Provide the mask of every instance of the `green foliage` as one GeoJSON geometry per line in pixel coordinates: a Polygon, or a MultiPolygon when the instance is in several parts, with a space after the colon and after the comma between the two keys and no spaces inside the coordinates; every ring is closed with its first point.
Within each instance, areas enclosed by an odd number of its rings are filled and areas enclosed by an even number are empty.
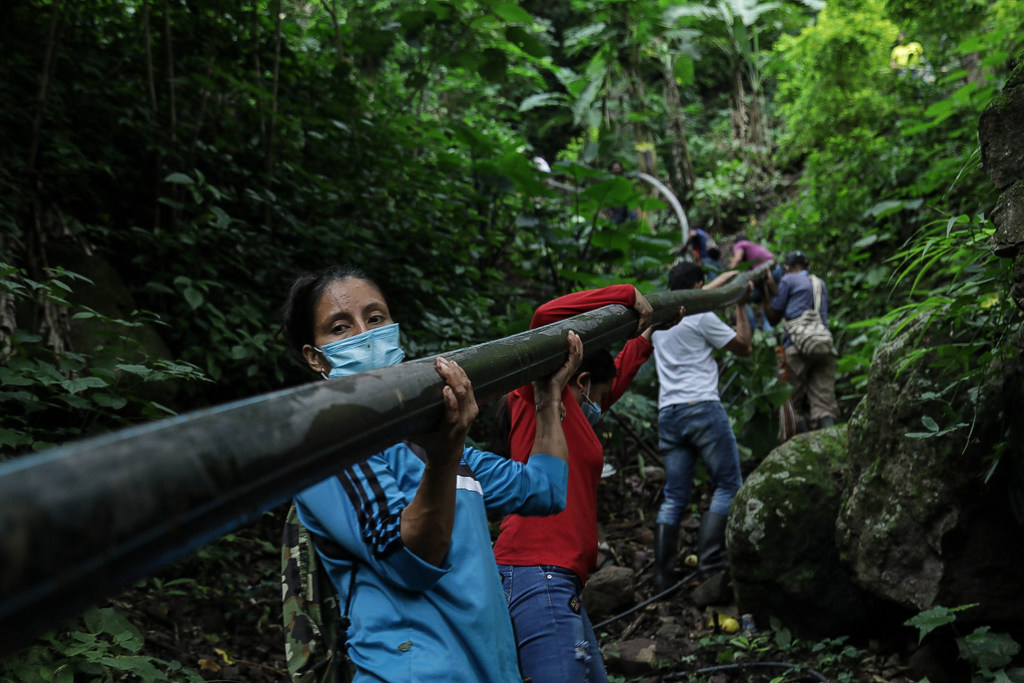
{"type": "Polygon", "coordinates": [[[783,37],[776,46],[778,87],[777,102],[780,114],[786,122],[786,131],[782,145],[789,155],[798,157],[815,149],[824,149],[832,138],[848,134],[863,126],[877,131],[895,110],[898,103],[889,97],[883,79],[888,77],[889,47],[897,32],[896,27],[883,17],[882,0],[866,0],[861,3],[828,4],[819,14],[816,24],[806,28],[796,37],[783,37]]]}
{"type": "Polygon", "coordinates": [[[728,410],[743,461],[759,462],[778,444],[777,437],[778,422],[777,410],[792,393],[792,386],[778,378],[776,364],[776,340],[774,335],[760,330],[753,330],[752,354],[747,357],[739,357],[729,354],[725,355],[721,373],[722,399],[728,410]]]}
{"type": "Polygon", "coordinates": [[[958,613],[968,610],[975,605],[964,605],[952,608],[937,606],[920,613],[904,622],[907,625],[917,628],[919,633],[919,642],[931,633],[948,625],[957,635],[956,640],[960,658],[972,666],[972,683],[983,683],[987,681],[997,681],[1001,683],[1019,683],[1024,680],[1024,668],[1010,666],[1020,651],[1020,645],[1008,634],[992,632],[990,626],[979,626],[966,636],[961,635],[955,624],[958,613]]]}
{"type": "Polygon", "coordinates": [[[145,683],[170,682],[200,682],[204,680],[198,673],[182,666],[180,662],[163,660],[142,655],[144,640],[141,632],[114,608],[107,607],[89,609],[65,628],[45,635],[39,643],[0,661],[0,681],[7,683],[70,683],[87,680],[93,683],[111,683],[124,680],[133,680],[145,683]]]}
{"type": "MultiPolygon", "coordinates": [[[[737,664],[744,662],[805,662],[801,665],[794,664],[792,669],[771,680],[781,682],[807,679],[800,674],[805,665],[839,683],[852,683],[851,665],[864,659],[867,653],[848,642],[847,636],[817,641],[807,641],[797,638],[776,619],[772,617],[770,627],[761,629],[754,633],[742,632],[736,635],[713,634],[701,636],[696,643],[707,659],[707,650],[716,653],[715,660],[721,665],[737,664]]],[[[692,654],[683,661],[695,659],[692,654]]],[[[695,680],[710,680],[698,676],[695,680]]]]}
{"type": "MultiPolygon", "coordinates": [[[[891,309],[879,319],[896,335],[917,322],[917,341],[903,361],[903,368],[927,354],[931,368],[946,368],[955,380],[935,388],[934,397],[951,404],[966,397],[976,406],[979,386],[996,378],[989,376],[999,371],[996,359],[1011,351],[1011,341],[1019,336],[1024,326],[1019,310],[1004,293],[1010,288],[1011,266],[987,249],[994,229],[983,216],[960,215],[932,223],[891,258],[897,264],[894,281],[906,289],[911,302],[891,309]]],[[[926,431],[907,434],[915,438],[934,438],[970,425],[965,423],[941,424],[930,415],[921,417],[926,431]]]]}
{"type": "Polygon", "coordinates": [[[136,421],[167,416],[172,411],[150,396],[148,385],[168,386],[181,382],[197,382],[206,379],[201,370],[185,361],[149,357],[139,338],[139,327],[162,322],[152,313],[135,310],[127,320],[105,315],[86,306],[74,304],[69,298],[76,284],[93,284],[82,276],[60,268],[50,270],[44,280],[30,279],[25,271],[0,262],[0,296],[8,297],[14,310],[25,311],[40,303],[47,317],[40,325],[41,333],[16,328],[10,335],[5,364],[0,367],[0,407],[0,460],[20,451],[37,450],[91,432],[136,421]],[[44,335],[53,333],[53,319],[65,319],[72,328],[87,324],[100,331],[82,339],[93,341],[89,348],[55,350],[44,335]]]}

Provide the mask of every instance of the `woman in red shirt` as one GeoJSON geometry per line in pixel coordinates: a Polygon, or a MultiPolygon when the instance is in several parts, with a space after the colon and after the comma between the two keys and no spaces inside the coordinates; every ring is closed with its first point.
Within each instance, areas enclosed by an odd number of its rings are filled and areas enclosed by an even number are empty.
{"type": "MultiPolygon", "coordinates": [[[[569,450],[569,478],[566,509],[560,513],[545,517],[510,515],[504,519],[494,549],[515,632],[522,674],[536,683],[604,683],[607,679],[593,629],[581,601],[582,588],[597,559],[597,489],[603,467],[603,448],[592,425],[627,389],[637,372],[653,351],[648,328],[652,308],[640,292],[632,285],[617,285],[562,296],[541,306],[532,318],[531,329],[614,303],[635,309],[640,317],[638,332],[646,333],[630,340],[614,360],[606,349],[589,354],[562,393],[563,427],[569,450]]],[[[509,442],[512,459],[523,460],[528,456],[536,424],[536,410],[532,386],[526,385],[509,394],[510,431],[509,442]]]]}

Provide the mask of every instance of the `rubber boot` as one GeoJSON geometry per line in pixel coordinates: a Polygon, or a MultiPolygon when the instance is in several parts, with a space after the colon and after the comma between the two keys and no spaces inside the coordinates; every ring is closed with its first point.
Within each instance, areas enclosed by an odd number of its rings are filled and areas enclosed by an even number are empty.
{"type": "Polygon", "coordinates": [[[728,564],[725,537],[727,516],[707,510],[702,517],[697,538],[698,572],[703,577],[727,568],[728,564]]]}
{"type": "Polygon", "coordinates": [[[809,427],[806,419],[802,418],[797,419],[796,429],[797,433],[805,433],[809,431],[809,427]]]}
{"type": "Polygon", "coordinates": [[[818,419],[818,428],[822,429],[835,426],[835,419],[831,416],[825,416],[818,419]]]}
{"type": "Polygon", "coordinates": [[[678,550],[677,542],[678,538],[678,525],[660,523],[656,525],[655,544],[655,575],[654,582],[656,591],[661,592],[672,586],[675,582],[675,563],[678,550]]]}
{"type": "Polygon", "coordinates": [[[728,604],[733,601],[731,576],[728,570],[725,536],[727,516],[707,510],[702,517],[698,535],[698,574],[702,582],[693,591],[691,596],[698,607],[720,604],[728,604]]]}

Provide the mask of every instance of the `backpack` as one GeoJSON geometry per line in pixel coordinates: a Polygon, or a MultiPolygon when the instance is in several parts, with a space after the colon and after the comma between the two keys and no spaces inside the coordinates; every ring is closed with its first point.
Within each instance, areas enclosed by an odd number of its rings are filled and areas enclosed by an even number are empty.
{"type": "Polygon", "coordinates": [[[813,360],[838,355],[831,333],[821,320],[820,311],[822,288],[822,280],[811,274],[811,279],[814,303],[814,307],[805,311],[795,319],[785,321],[784,325],[792,344],[804,359],[813,360]]]}
{"type": "Polygon", "coordinates": [[[339,596],[316,552],[316,537],[299,522],[294,503],[289,510],[284,527],[282,547],[282,591],[286,662],[291,683],[348,683],[354,677],[354,667],[347,655],[346,632],[349,624],[348,615],[355,575],[355,564],[350,574],[349,595],[344,614],[340,611],[339,596]]]}

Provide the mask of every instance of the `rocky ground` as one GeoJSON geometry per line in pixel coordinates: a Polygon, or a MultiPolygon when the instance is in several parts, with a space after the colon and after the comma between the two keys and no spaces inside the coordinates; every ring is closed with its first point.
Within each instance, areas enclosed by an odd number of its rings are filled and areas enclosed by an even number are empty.
{"type": "MultiPolygon", "coordinates": [[[[614,611],[602,606],[592,615],[604,648],[612,681],[657,681],[684,680],[723,683],[730,681],[864,681],[874,683],[908,683],[907,644],[882,639],[855,641],[848,639],[816,640],[797,638],[779,624],[755,624],[755,629],[729,633],[728,615],[742,621],[736,605],[724,604],[710,610],[696,607],[689,584],[666,597],[651,602],[652,521],[661,491],[655,478],[641,476],[638,466],[627,464],[602,482],[599,494],[602,537],[601,568],[620,567],[631,589],[618,594],[614,611]],[[719,612],[719,626],[713,625],[714,614],[719,612]]],[[[177,662],[198,672],[207,681],[286,682],[281,621],[279,540],[284,510],[279,510],[208,547],[112,601],[145,633],[145,656],[177,662]]],[[[679,568],[685,570],[684,558],[692,549],[697,523],[684,523],[679,568]]]]}

